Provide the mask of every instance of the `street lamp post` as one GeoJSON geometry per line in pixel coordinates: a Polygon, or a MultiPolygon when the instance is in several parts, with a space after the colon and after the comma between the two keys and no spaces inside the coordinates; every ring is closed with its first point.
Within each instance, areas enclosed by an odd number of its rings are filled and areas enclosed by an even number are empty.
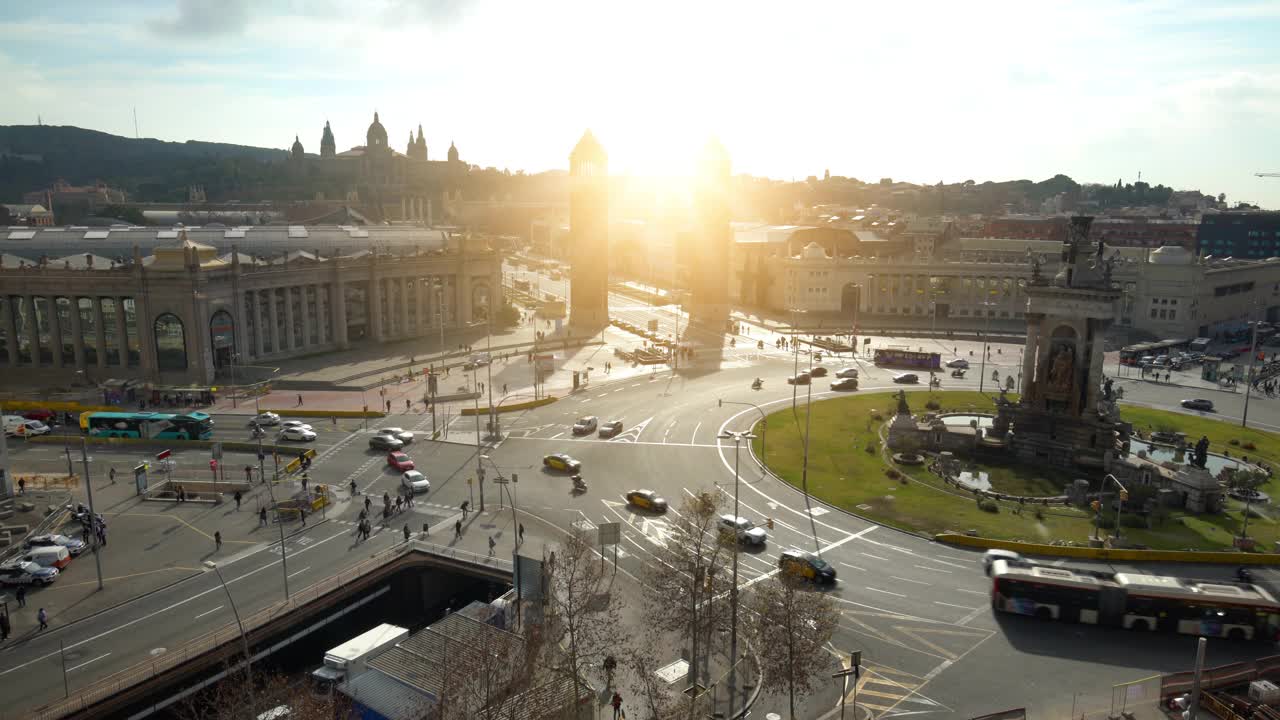
{"type": "MultiPolygon", "coordinates": [[[[1250,352],[1250,360],[1246,377],[1246,391],[1244,402],[1241,425],[1242,427],[1246,427],[1250,396],[1253,381],[1254,369],[1257,356],[1257,335],[1258,321],[1256,316],[1253,321],[1253,328],[1250,352]]],[[[1259,302],[1255,301],[1254,308],[1256,310],[1259,302]]]]}
{"type": "Polygon", "coordinates": [[[735,532],[732,571],[732,585],[730,594],[731,606],[731,621],[729,699],[729,718],[734,717],[734,706],[737,689],[736,682],[736,668],[738,660],[737,646],[739,590],[738,585],[739,563],[738,559],[740,542],[736,536],[737,525],[739,516],[739,488],[740,476],[739,469],[741,444],[745,440],[749,441],[755,438],[752,433],[741,431],[725,431],[717,435],[718,439],[733,440],[735,449],[734,480],[734,516],[735,532]]]}
{"type": "Polygon", "coordinates": [[[285,546],[284,528],[274,496],[274,480],[268,484],[265,479],[263,463],[264,455],[261,436],[258,441],[259,474],[261,482],[266,483],[273,508],[276,512],[276,521],[279,528],[280,540],[280,550],[282,561],[282,571],[286,600],[290,598],[287,567],[287,554],[285,546]]]}
{"type": "Polygon", "coordinates": [[[1123,504],[1128,498],[1128,491],[1113,474],[1107,474],[1104,478],[1104,482],[1109,479],[1117,486],[1118,491],[1116,507],[1115,540],[1119,541],[1122,535],[1121,526],[1121,512],[1123,504]]]}
{"type": "Polygon", "coordinates": [[[988,300],[979,304],[984,308],[985,321],[983,337],[983,345],[982,356],[980,360],[980,382],[979,393],[983,392],[985,379],[985,362],[988,352],[988,340],[991,312],[990,308],[997,304],[988,300]]]}
{"type": "Polygon", "coordinates": [[[208,568],[214,570],[227,597],[238,626],[245,655],[246,684],[249,698],[248,716],[251,720],[256,717],[256,705],[254,687],[251,672],[251,664],[252,658],[245,629],[243,625],[233,598],[217,564],[212,561],[207,560],[202,563],[208,568]]]}
{"type": "Polygon", "coordinates": [[[726,401],[718,399],[719,406],[725,404],[749,406],[755,409],[761,415],[761,426],[762,430],[761,435],[762,444],[761,451],[761,462],[762,466],[766,452],[767,434],[767,417],[761,408],[756,404],[744,401],[726,401]]]}

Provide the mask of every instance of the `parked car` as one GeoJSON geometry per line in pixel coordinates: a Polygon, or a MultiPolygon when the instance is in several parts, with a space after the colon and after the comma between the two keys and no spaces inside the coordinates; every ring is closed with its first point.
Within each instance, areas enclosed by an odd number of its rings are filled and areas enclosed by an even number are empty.
{"type": "Polygon", "coordinates": [[[622,432],[623,428],[623,424],[621,420],[612,420],[602,425],[599,430],[598,435],[601,438],[611,438],[616,436],[622,432]]]}
{"type": "Polygon", "coordinates": [[[71,555],[68,549],[60,545],[47,545],[29,548],[20,560],[32,562],[44,567],[63,568],[71,562],[71,555]]]}
{"type": "Polygon", "coordinates": [[[369,448],[377,450],[398,450],[405,446],[403,442],[397,438],[391,435],[377,434],[369,438],[369,448]]]}
{"type": "Polygon", "coordinates": [[[430,484],[427,478],[422,472],[415,470],[409,470],[402,475],[402,485],[407,489],[416,494],[429,492],[430,484]]]}
{"type": "Polygon", "coordinates": [[[1181,406],[1185,408],[1201,411],[1210,412],[1214,412],[1214,406],[1213,402],[1207,399],[1185,399],[1181,401],[1181,406]]]}
{"type": "Polygon", "coordinates": [[[378,434],[391,436],[399,440],[404,444],[409,444],[413,442],[415,438],[415,434],[402,428],[396,427],[387,427],[378,430],[378,434]]]}
{"type": "Polygon", "coordinates": [[[0,564],[0,584],[13,585],[51,585],[56,579],[59,573],[59,569],[52,567],[43,567],[33,562],[18,560],[0,564]]]}
{"type": "Polygon", "coordinates": [[[279,437],[282,440],[308,442],[314,441],[318,435],[312,430],[302,427],[287,427],[282,430],[279,437]]]}
{"type": "Polygon", "coordinates": [[[596,431],[598,426],[598,419],[594,416],[585,416],[577,420],[573,426],[572,431],[574,435],[584,435],[592,433],[596,431]]]}
{"type": "Polygon", "coordinates": [[[78,556],[87,549],[87,545],[81,540],[60,534],[45,534],[29,537],[23,545],[27,548],[50,546],[61,546],[66,548],[72,557],[78,556]]]}
{"type": "Polygon", "coordinates": [[[249,425],[255,424],[263,426],[274,426],[280,424],[281,420],[279,415],[270,411],[258,414],[251,419],[249,425]]]}
{"type": "Polygon", "coordinates": [[[917,375],[912,373],[905,373],[894,376],[893,382],[899,384],[914,384],[918,383],[919,379],[917,375]]]}

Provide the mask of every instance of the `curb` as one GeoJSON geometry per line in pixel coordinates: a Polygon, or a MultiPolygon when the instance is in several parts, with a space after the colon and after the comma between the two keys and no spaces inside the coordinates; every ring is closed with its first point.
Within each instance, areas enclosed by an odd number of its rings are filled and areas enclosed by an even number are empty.
{"type": "Polygon", "coordinates": [[[199,570],[151,590],[124,600],[80,618],[59,625],[54,629],[59,630],[72,627],[103,614],[171,588],[205,573],[205,570],[199,570]]]}
{"type": "Polygon", "coordinates": [[[1182,551],[1096,548],[1048,545],[1001,540],[950,533],[939,533],[932,538],[936,542],[955,546],[1008,549],[1031,555],[1078,558],[1105,561],[1167,562],[1201,564],[1224,564],[1269,566],[1280,565],[1280,554],[1219,551],[1182,551]]]}

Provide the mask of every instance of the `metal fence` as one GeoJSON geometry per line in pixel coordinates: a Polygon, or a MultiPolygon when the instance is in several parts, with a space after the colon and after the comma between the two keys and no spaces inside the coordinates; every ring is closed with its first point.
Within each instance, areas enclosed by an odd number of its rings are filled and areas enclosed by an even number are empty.
{"type": "MultiPolygon", "coordinates": [[[[195,639],[174,650],[156,658],[119,671],[75,692],[65,699],[36,709],[30,716],[39,720],[54,720],[89,708],[101,701],[229,643],[240,641],[240,630],[234,622],[195,639]]],[[[350,568],[296,592],[287,600],[277,602],[243,619],[244,632],[249,633],[288,613],[378,569],[412,549],[481,566],[510,571],[513,564],[508,560],[419,541],[401,544],[378,553],[350,568]]]]}

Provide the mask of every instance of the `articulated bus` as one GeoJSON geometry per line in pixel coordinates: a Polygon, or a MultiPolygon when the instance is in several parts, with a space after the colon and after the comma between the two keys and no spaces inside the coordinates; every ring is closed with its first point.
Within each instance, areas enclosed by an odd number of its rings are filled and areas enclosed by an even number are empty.
{"type": "Polygon", "coordinates": [[[877,348],[874,352],[874,364],[878,366],[884,366],[908,368],[928,371],[941,369],[941,357],[939,353],[921,352],[895,348],[877,348]]]}
{"type": "Polygon", "coordinates": [[[212,439],[214,422],[208,414],[201,412],[193,412],[186,414],[171,414],[147,412],[94,412],[81,414],[81,426],[83,431],[90,435],[104,437],[149,438],[154,439],[212,439]]]}
{"type": "Polygon", "coordinates": [[[1240,640],[1275,641],[1280,635],[1280,604],[1265,590],[1254,585],[1224,581],[1213,582],[1131,573],[1105,573],[996,560],[992,565],[992,606],[998,611],[1040,618],[1117,627],[1138,631],[1161,631],[1240,640]]]}

